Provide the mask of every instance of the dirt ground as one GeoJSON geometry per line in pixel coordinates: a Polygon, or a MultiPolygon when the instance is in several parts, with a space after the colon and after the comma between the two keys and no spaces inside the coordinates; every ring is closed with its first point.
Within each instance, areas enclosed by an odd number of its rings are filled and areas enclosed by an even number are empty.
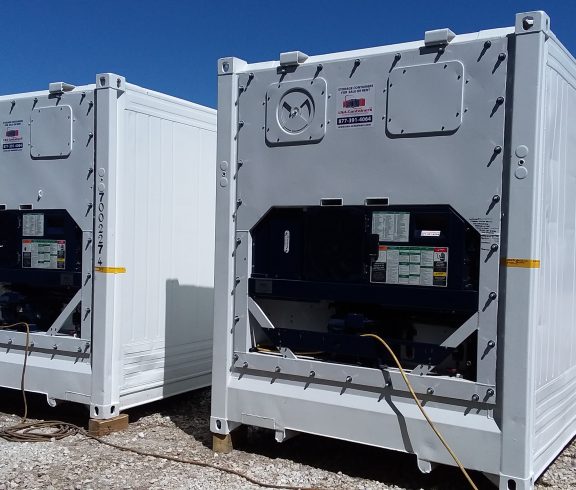
{"type": "MultiPolygon", "coordinates": [[[[211,450],[211,436],[208,425],[211,391],[205,389],[129,410],[130,426],[126,431],[107,436],[107,440],[122,445],[159,453],[209,462],[241,471],[267,483],[317,487],[325,489],[399,489],[452,490],[468,488],[457,469],[449,467],[439,467],[428,475],[419,474],[414,456],[310,435],[300,435],[281,444],[276,443],[271,431],[250,428],[244,441],[230,455],[215,455],[211,450]]],[[[20,488],[33,489],[252,489],[261,488],[239,477],[211,469],[142,456],[109,447],[80,435],[59,441],[40,443],[10,443],[0,439],[0,490],[20,488]]],[[[536,489],[576,489],[576,441],[572,442],[538,481],[536,489]]],[[[40,419],[58,419],[86,426],[87,413],[83,407],[71,404],[64,404],[52,409],[41,396],[30,395],[30,417],[40,419]]],[[[19,391],[0,390],[0,427],[17,423],[22,409],[19,391]]],[[[481,490],[494,490],[493,486],[479,473],[471,473],[481,490]]]]}

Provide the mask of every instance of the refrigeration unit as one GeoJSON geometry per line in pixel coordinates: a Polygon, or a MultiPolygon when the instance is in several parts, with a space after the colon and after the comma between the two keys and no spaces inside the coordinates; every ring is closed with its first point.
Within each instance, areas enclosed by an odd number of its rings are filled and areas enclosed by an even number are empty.
{"type": "Polygon", "coordinates": [[[210,384],[213,311],[213,275],[216,126],[215,110],[127,83],[123,77],[105,72],[96,76],[96,84],[78,87],[62,82],[49,84],[49,90],[0,97],[2,150],[0,154],[0,386],[19,389],[25,351],[28,347],[25,387],[28,391],[46,394],[50,405],[62,399],[88,405],[92,419],[112,418],[125,408],[210,384]]]}
{"type": "Polygon", "coordinates": [[[428,416],[466,468],[483,472],[501,489],[528,489],[576,432],[576,204],[576,166],[572,158],[576,148],[576,62],[550,30],[549,18],[543,11],[517,14],[515,26],[456,36],[449,28],[426,32],[423,41],[310,57],[299,51],[281,53],[279,61],[249,64],[237,58],[222,58],[218,65],[218,123],[214,357],[211,429],[220,442],[241,424],[273,429],[279,442],[301,431],[415,454],[421,471],[429,472],[435,463],[455,464],[422,415],[386,345],[397,356],[428,416]]]}

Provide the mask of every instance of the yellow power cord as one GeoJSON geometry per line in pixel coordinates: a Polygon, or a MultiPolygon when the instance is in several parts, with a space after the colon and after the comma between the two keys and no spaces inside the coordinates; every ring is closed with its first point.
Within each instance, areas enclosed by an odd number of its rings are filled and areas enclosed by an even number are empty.
{"type": "Polygon", "coordinates": [[[436,435],[448,452],[463,474],[472,489],[478,490],[478,488],[475,484],[457,456],[448,444],[443,436],[437,428],[424,409],[413,388],[399,360],[389,345],[379,335],[368,333],[370,334],[362,334],[361,337],[370,337],[375,339],[383,345],[391,356],[399,370],[402,377],[411,395],[420,411],[436,435]]]}

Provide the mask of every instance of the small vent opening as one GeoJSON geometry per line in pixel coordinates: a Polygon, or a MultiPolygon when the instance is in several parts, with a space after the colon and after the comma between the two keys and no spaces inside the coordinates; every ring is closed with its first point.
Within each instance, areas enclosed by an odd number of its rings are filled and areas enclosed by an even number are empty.
{"type": "Polygon", "coordinates": [[[324,198],[322,199],[321,200],[321,206],[342,206],[343,204],[343,199],[341,198],[324,198]]]}
{"type": "Polygon", "coordinates": [[[374,197],[372,198],[366,198],[365,201],[365,205],[368,206],[387,206],[389,203],[389,198],[387,197],[374,197]]]}

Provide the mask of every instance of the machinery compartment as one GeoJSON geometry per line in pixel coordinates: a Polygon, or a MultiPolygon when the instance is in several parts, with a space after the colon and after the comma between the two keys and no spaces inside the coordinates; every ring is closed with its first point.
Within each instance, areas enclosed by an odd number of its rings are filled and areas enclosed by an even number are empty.
{"type": "Polygon", "coordinates": [[[249,280],[249,293],[274,327],[252,322],[257,351],[260,344],[264,349],[287,347],[296,352],[310,353],[327,360],[378,367],[390,361],[386,351],[362,334],[375,333],[395,345],[407,367],[414,368],[420,365],[436,366],[437,372],[471,378],[475,376],[476,341],[474,334],[459,346],[444,347],[441,343],[478,311],[480,234],[448,205],[422,206],[340,206],[274,207],[257,224],[252,233],[252,274],[249,280]]]}
{"type": "MultiPolygon", "coordinates": [[[[4,325],[20,322],[28,323],[32,331],[47,331],[66,306],[81,288],[82,258],[82,232],[66,210],[37,210],[31,211],[7,210],[0,213],[0,322],[4,325]]],[[[78,334],[81,322],[79,310],[76,310],[61,333],[78,334]]]]}

